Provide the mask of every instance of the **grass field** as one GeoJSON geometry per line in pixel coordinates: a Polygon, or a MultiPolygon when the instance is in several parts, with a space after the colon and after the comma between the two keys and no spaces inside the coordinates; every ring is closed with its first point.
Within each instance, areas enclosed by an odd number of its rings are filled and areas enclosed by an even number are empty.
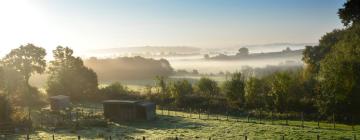
{"type": "MultiPolygon", "coordinates": [[[[327,123],[321,123],[319,129],[317,126],[317,122],[305,122],[305,127],[301,128],[301,121],[289,121],[289,125],[284,125],[285,121],[281,120],[274,121],[274,125],[270,120],[260,122],[257,120],[252,120],[248,123],[246,118],[238,118],[212,115],[208,117],[206,114],[200,114],[200,120],[198,114],[194,114],[190,115],[190,113],[169,111],[171,112],[157,110],[158,117],[157,120],[146,122],[131,122],[118,124],[116,123],[110,123],[105,127],[85,127],[79,130],[59,129],[54,132],[46,129],[38,130],[30,135],[30,139],[52,139],[52,135],[54,134],[56,139],[77,139],[78,134],[83,139],[106,139],[110,136],[114,139],[142,139],[143,136],[147,139],[173,139],[177,137],[180,139],[210,139],[229,139],[240,140],[247,136],[248,140],[252,140],[256,139],[260,140],[267,139],[282,139],[283,135],[287,139],[310,139],[316,139],[318,134],[321,139],[354,139],[354,135],[360,137],[360,126],[354,126],[355,130],[352,130],[352,126],[341,124],[337,124],[335,130],[331,124],[327,123]]],[[[13,139],[24,139],[27,135],[17,135],[19,136],[10,137],[13,139]]]]}

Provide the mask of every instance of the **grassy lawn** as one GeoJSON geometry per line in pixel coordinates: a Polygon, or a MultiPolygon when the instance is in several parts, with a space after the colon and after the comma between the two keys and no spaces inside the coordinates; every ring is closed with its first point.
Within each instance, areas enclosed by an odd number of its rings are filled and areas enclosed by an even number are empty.
{"type": "MultiPolygon", "coordinates": [[[[30,135],[30,139],[52,139],[52,135],[55,134],[55,139],[77,139],[78,134],[84,139],[106,139],[110,136],[114,139],[142,139],[142,137],[146,137],[146,139],[173,139],[177,136],[181,139],[209,139],[209,138],[222,140],[223,139],[230,139],[239,140],[243,139],[246,134],[249,140],[257,139],[261,140],[266,139],[282,139],[282,135],[287,139],[316,139],[318,134],[321,139],[353,139],[355,133],[359,139],[360,137],[360,126],[355,126],[355,131],[352,130],[352,126],[341,124],[337,124],[335,130],[331,124],[322,122],[319,129],[317,126],[317,122],[305,122],[305,127],[301,128],[301,121],[289,121],[289,125],[285,125],[285,120],[279,120],[272,122],[268,120],[260,122],[253,119],[248,122],[247,118],[238,118],[212,115],[208,117],[206,114],[200,114],[200,120],[199,118],[199,114],[189,114],[184,112],[164,111],[157,110],[158,117],[157,120],[146,122],[130,122],[118,124],[119,123],[110,123],[105,127],[85,126],[78,130],[72,129],[59,129],[54,132],[48,129],[39,129],[30,135]]],[[[19,135],[11,137],[11,139],[24,139],[27,135],[19,135]]]]}

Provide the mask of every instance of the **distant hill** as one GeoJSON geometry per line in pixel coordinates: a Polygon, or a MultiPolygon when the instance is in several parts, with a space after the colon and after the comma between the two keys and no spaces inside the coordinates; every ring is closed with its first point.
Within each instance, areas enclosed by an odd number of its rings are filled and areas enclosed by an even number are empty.
{"type": "Polygon", "coordinates": [[[216,56],[207,58],[209,60],[243,60],[260,59],[266,59],[283,58],[296,58],[301,59],[302,55],[303,49],[299,49],[301,50],[285,50],[278,52],[259,53],[254,53],[246,55],[228,55],[220,54],[216,56]]]}
{"type": "Polygon", "coordinates": [[[169,76],[173,73],[173,69],[170,64],[167,60],[163,59],[158,60],[145,58],[137,56],[138,57],[124,57],[109,59],[95,59],[95,58],[84,60],[84,64],[88,67],[94,70],[97,74],[100,82],[105,82],[123,80],[149,79],[153,79],[156,76],[169,76]]]}
{"type": "Polygon", "coordinates": [[[191,55],[200,54],[200,48],[183,46],[145,46],[143,47],[125,47],[115,48],[101,49],[89,50],[82,52],[85,54],[96,55],[114,55],[116,54],[120,56],[160,56],[179,55],[191,55]]]}

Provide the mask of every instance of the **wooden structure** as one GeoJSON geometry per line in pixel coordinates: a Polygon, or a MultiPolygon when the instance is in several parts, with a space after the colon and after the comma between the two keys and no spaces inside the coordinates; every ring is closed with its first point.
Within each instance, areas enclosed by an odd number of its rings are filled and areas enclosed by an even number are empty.
{"type": "Polygon", "coordinates": [[[0,94],[0,124],[3,123],[5,123],[9,121],[10,113],[9,115],[10,107],[8,101],[9,100],[7,100],[5,95],[0,94]]]}
{"type": "Polygon", "coordinates": [[[53,96],[49,98],[50,104],[52,110],[63,110],[69,107],[70,107],[70,100],[69,96],[59,95],[55,96],[53,96]]]}
{"type": "Polygon", "coordinates": [[[103,101],[104,113],[105,118],[106,118],[112,121],[123,121],[144,120],[151,120],[155,119],[156,114],[155,113],[156,109],[156,105],[154,103],[150,102],[135,101],[121,100],[105,100],[107,101],[103,101]]]}

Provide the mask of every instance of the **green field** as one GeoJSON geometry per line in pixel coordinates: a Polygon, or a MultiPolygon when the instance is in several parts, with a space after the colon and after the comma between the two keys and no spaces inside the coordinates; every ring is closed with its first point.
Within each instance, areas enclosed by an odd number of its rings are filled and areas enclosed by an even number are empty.
{"type": "MultiPolygon", "coordinates": [[[[289,125],[285,125],[285,120],[278,120],[273,122],[274,124],[269,120],[260,122],[253,119],[247,122],[247,118],[239,118],[213,115],[209,116],[205,114],[200,114],[200,120],[199,118],[199,114],[191,114],[182,112],[164,111],[157,110],[158,117],[157,120],[146,122],[131,122],[118,124],[116,123],[110,123],[105,127],[84,127],[78,130],[68,129],[57,129],[54,134],[53,131],[46,129],[37,130],[29,136],[32,139],[52,139],[52,135],[55,134],[55,139],[77,139],[78,134],[83,139],[106,139],[110,136],[114,139],[141,139],[144,137],[147,139],[173,139],[177,137],[180,139],[210,139],[232,139],[237,140],[244,139],[245,135],[247,136],[249,140],[257,139],[261,140],[266,139],[282,139],[283,135],[287,139],[316,139],[318,134],[321,139],[354,139],[354,135],[360,136],[360,125],[354,127],[355,130],[352,130],[352,126],[340,124],[337,124],[335,129],[332,124],[320,122],[320,128],[317,127],[317,122],[305,122],[305,127],[301,128],[301,121],[289,121],[289,125]]],[[[23,134],[11,137],[11,139],[23,139],[27,136],[23,134]]]]}

